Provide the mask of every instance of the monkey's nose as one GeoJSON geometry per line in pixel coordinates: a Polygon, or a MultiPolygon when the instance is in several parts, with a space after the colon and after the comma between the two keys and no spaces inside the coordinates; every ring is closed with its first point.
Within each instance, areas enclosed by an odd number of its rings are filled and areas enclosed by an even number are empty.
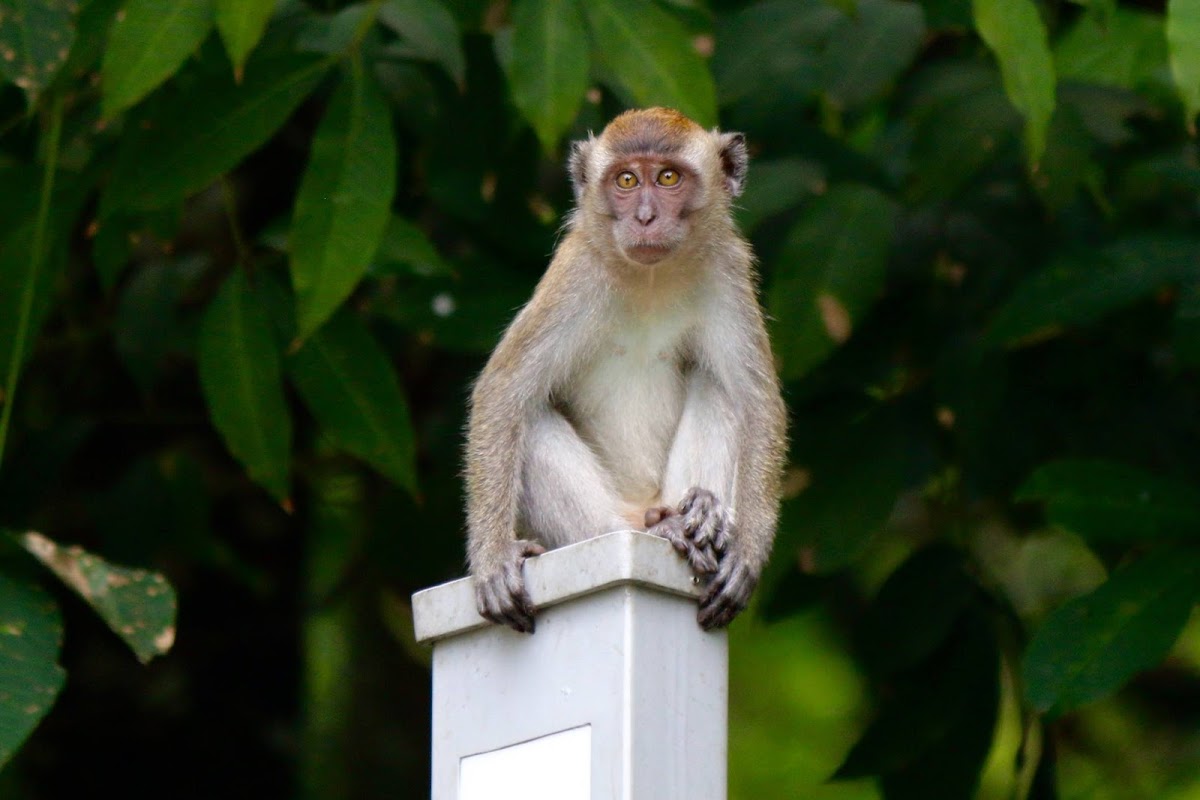
{"type": "Polygon", "coordinates": [[[657,217],[656,211],[649,207],[640,207],[637,211],[635,216],[639,223],[644,226],[649,226],[657,217]]]}

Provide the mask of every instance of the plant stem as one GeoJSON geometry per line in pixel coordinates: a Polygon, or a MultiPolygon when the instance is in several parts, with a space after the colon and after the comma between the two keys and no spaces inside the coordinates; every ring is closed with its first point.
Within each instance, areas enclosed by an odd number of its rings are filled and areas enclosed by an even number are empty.
{"type": "Polygon", "coordinates": [[[0,399],[0,464],[2,464],[14,404],[16,389],[30,327],[36,290],[45,258],[46,239],[59,154],[63,117],[64,98],[60,92],[53,96],[50,108],[49,126],[43,175],[29,256],[29,265],[22,289],[21,302],[3,395],[0,399]]]}

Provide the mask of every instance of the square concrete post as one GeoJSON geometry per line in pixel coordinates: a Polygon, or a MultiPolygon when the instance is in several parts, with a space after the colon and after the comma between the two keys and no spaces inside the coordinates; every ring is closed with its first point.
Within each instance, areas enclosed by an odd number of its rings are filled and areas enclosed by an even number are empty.
{"type": "Polygon", "coordinates": [[[725,631],[705,632],[696,623],[696,601],[701,589],[688,567],[664,539],[637,532],[616,532],[550,552],[525,563],[527,588],[539,610],[536,633],[530,637],[487,622],[477,615],[470,578],[423,590],[412,597],[417,640],[433,644],[432,800],[722,800],[726,797],[727,643],[725,631]]]}

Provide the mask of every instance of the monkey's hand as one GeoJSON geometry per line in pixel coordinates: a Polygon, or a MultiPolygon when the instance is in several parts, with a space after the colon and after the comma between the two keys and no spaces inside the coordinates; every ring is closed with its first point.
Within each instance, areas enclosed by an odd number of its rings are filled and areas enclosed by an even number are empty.
{"type": "Polygon", "coordinates": [[[536,610],[525,588],[522,569],[526,558],[546,553],[546,549],[536,542],[519,539],[506,543],[507,552],[492,571],[474,576],[474,582],[477,606],[480,615],[493,622],[509,626],[519,632],[533,633],[535,629],[534,617],[536,610]]]}
{"type": "Polygon", "coordinates": [[[679,554],[685,557],[694,571],[701,576],[716,573],[728,542],[730,523],[728,512],[712,492],[696,487],[688,491],[677,509],[666,507],[651,508],[646,512],[645,521],[648,532],[668,539],[679,554]]]}
{"type": "Polygon", "coordinates": [[[729,548],[722,554],[719,568],[709,582],[705,593],[700,602],[697,619],[702,628],[708,630],[726,626],[746,607],[760,577],[758,570],[751,567],[735,548],[729,548]]]}

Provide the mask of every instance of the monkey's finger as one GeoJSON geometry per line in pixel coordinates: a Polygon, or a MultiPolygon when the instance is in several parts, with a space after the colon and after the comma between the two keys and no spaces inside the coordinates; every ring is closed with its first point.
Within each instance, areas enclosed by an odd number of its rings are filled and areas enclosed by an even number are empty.
{"type": "Polygon", "coordinates": [[[718,554],[722,555],[727,551],[732,533],[732,525],[727,514],[722,514],[719,525],[717,526],[712,538],[711,546],[718,554]]]}
{"type": "Polygon", "coordinates": [[[687,557],[689,564],[696,573],[702,575],[710,575],[716,573],[719,568],[719,563],[715,555],[710,548],[695,546],[697,545],[693,544],[688,548],[687,557]]]}

